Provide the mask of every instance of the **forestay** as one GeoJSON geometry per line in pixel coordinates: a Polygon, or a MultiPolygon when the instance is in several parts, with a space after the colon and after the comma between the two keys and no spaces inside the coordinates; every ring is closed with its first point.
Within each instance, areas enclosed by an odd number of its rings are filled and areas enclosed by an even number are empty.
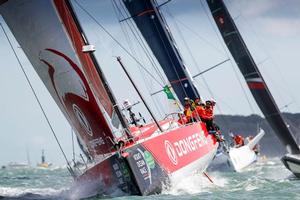
{"type": "Polygon", "coordinates": [[[253,96],[264,115],[266,119],[274,131],[281,141],[287,148],[290,153],[300,153],[299,148],[294,139],[292,134],[285,123],[279,110],[258,68],[238,30],[223,1],[224,0],[207,0],[208,5],[210,9],[217,26],[227,46],[244,77],[253,96]]]}
{"type": "Polygon", "coordinates": [[[57,104],[68,120],[75,131],[80,142],[83,146],[84,151],[89,153],[91,157],[108,153],[112,151],[114,136],[112,132],[111,119],[114,111],[112,101],[112,97],[103,75],[92,53],[93,52],[82,52],[82,48],[88,43],[82,31],[75,14],[69,1],[61,0],[10,0],[0,5],[0,12],[37,73],[45,85],[57,104]]]}

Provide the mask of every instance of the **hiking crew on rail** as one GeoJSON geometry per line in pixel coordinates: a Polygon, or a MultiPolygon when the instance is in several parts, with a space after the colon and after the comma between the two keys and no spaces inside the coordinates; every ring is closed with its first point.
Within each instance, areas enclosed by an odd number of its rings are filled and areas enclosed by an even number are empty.
{"type": "Polygon", "coordinates": [[[184,114],[179,114],[179,118],[178,122],[182,124],[190,123],[198,121],[202,121],[206,124],[207,130],[210,134],[214,134],[217,138],[220,133],[220,130],[218,126],[213,122],[214,116],[214,109],[216,102],[213,100],[208,100],[204,103],[202,102],[200,98],[196,98],[194,101],[187,97],[185,97],[184,102],[184,114]]]}

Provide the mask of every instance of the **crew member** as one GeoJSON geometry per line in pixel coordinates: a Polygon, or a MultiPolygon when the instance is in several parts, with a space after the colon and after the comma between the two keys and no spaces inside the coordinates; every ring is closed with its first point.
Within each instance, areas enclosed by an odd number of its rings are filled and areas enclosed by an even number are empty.
{"type": "Polygon", "coordinates": [[[213,111],[215,103],[214,101],[208,101],[210,100],[206,101],[204,114],[203,118],[205,119],[203,121],[206,123],[208,131],[214,131],[214,125],[213,121],[214,115],[213,111]]]}
{"type": "Polygon", "coordinates": [[[192,122],[192,108],[190,99],[187,97],[185,97],[184,102],[184,115],[186,116],[187,122],[192,122]]]}
{"type": "Polygon", "coordinates": [[[193,116],[195,119],[199,119],[199,117],[201,121],[205,121],[206,117],[205,110],[205,104],[202,103],[200,99],[201,98],[196,98],[194,102],[195,102],[195,110],[193,112],[193,116]]]}
{"type": "Polygon", "coordinates": [[[201,99],[198,97],[197,96],[194,100],[193,107],[195,108],[201,104],[201,99]]]}
{"type": "Polygon", "coordinates": [[[235,135],[234,138],[235,147],[239,147],[244,146],[244,140],[243,136],[239,135],[235,135]]]}

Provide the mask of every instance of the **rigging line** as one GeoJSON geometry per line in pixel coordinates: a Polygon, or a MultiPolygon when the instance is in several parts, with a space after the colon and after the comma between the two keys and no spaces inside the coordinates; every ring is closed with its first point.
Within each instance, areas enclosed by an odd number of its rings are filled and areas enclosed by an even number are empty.
{"type": "MultiPolygon", "coordinates": [[[[263,44],[263,42],[258,36],[257,32],[253,29],[252,25],[243,15],[241,11],[242,10],[238,8],[239,13],[239,17],[243,18],[244,20],[244,21],[248,22],[249,25],[250,23],[250,28],[251,30],[254,34],[257,39],[263,44]]],[[[262,61],[260,61],[260,62],[256,64],[258,66],[262,64],[267,60],[268,60],[268,57],[272,57],[267,53],[266,49],[262,48],[261,48],[264,52],[266,54],[267,58],[266,58],[262,61]]],[[[280,91],[280,90],[277,89],[279,96],[282,100],[286,102],[286,101],[283,97],[280,91]]],[[[271,82],[275,83],[276,86],[276,82],[274,82],[274,80],[270,77],[271,82]]],[[[259,47],[260,47],[259,42],[258,44],[255,40],[256,45],[259,47]]],[[[283,77],[281,75],[281,79],[284,81],[283,77]]],[[[279,72],[278,66],[276,67],[279,72]]],[[[249,50],[247,50],[249,53],[250,54],[249,50]]],[[[275,66],[277,65],[274,62],[275,66]]],[[[259,76],[261,76],[260,73],[259,76]]],[[[292,98],[294,101],[293,97],[292,98]]],[[[239,37],[241,37],[240,35],[239,37]]]]}
{"type": "MultiPolygon", "coordinates": [[[[119,23],[122,31],[124,35],[130,50],[132,54],[135,54],[133,45],[131,41],[130,40],[128,32],[125,26],[122,25],[122,23],[119,23]]],[[[119,11],[120,12],[116,11],[119,10],[119,9],[115,1],[116,0],[112,0],[114,1],[111,1],[112,6],[115,14],[118,20],[123,16],[119,17],[119,15],[123,14],[119,11]]]]}
{"type": "MultiPolygon", "coordinates": [[[[119,23],[120,26],[126,40],[132,55],[136,54],[135,51],[134,46],[131,41],[130,38],[129,34],[127,30],[126,26],[121,23],[119,23]]],[[[123,15],[118,6],[116,2],[115,1],[116,0],[111,1],[113,9],[117,19],[119,20],[119,19],[123,17],[123,15]],[[119,16],[120,14],[120,18],[119,16]]],[[[140,59],[140,56],[139,57],[140,59]]]]}
{"type": "Polygon", "coordinates": [[[173,0],[168,0],[163,3],[158,5],[157,4],[157,8],[159,8],[167,4],[173,0]]]}
{"type": "MultiPolygon", "coordinates": [[[[263,51],[266,55],[267,59],[266,57],[267,60],[270,56],[264,48],[263,49],[259,43],[264,44],[262,40],[260,40],[258,36],[257,37],[257,32],[253,30],[253,29],[250,22],[249,22],[241,15],[243,19],[247,22],[248,22],[247,25],[250,24],[251,30],[254,34],[256,38],[256,40],[254,38],[254,42],[252,43],[256,43],[257,48],[263,50],[263,51]],[[261,42],[259,42],[255,41],[258,40],[261,42]]],[[[285,103],[287,102],[286,95],[283,95],[282,91],[278,88],[280,87],[274,87],[278,94],[278,97],[285,103]]],[[[273,85],[278,86],[278,85],[271,76],[269,76],[269,72],[268,74],[266,70],[265,77],[270,77],[268,79],[272,84],[273,85]]],[[[275,66],[277,69],[279,75],[283,82],[285,82],[282,76],[282,73],[280,73],[281,71],[276,64],[277,63],[271,62],[274,64],[271,66],[275,66]]],[[[288,87],[285,87],[286,90],[288,90],[288,87]]],[[[258,62],[257,65],[258,66],[259,66],[258,62]]]]}
{"type": "MultiPolygon", "coordinates": [[[[73,31],[71,31],[69,35],[70,35],[71,39],[71,41],[70,41],[72,45],[75,48],[73,49],[77,49],[75,47],[75,43],[72,41],[75,41],[75,37],[73,31]]],[[[64,27],[64,29],[67,27],[72,27],[71,23],[72,25],[71,19],[67,18],[67,22],[64,27]]],[[[105,95],[104,95],[100,93],[96,93],[96,96],[100,99],[105,99],[105,95]]],[[[87,43],[86,40],[86,38],[81,34],[84,41],[87,43]]],[[[90,81],[89,84],[89,85],[93,85],[90,81]]],[[[65,7],[68,6],[64,4],[63,6],[65,7]]],[[[93,79],[94,77],[95,76],[97,75],[93,75],[93,79]]],[[[67,7],[66,10],[69,10],[67,7]]],[[[86,70],[83,71],[86,72],[86,70]]]]}
{"type": "Polygon", "coordinates": [[[231,60],[231,65],[237,80],[238,80],[240,86],[243,92],[248,104],[250,108],[252,113],[255,113],[255,110],[251,102],[250,103],[250,99],[247,94],[245,87],[243,87],[243,85],[238,73],[237,70],[233,65],[232,61],[231,60]]]}
{"type": "MultiPolygon", "coordinates": [[[[203,10],[204,10],[207,17],[208,18],[212,28],[217,36],[218,39],[221,44],[222,48],[225,53],[229,58],[231,57],[227,50],[226,50],[224,42],[220,37],[220,35],[216,29],[216,28],[213,23],[208,13],[207,9],[205,9],[205,7],[202,1],[200,0],[200,2],[202,6],[203,10]]],[[[246,92],[246,90],[242,85],[242,83],[235,68],[235,66],[232,59],[230,59],[230,62],[236,78],[238,81],[243,92],[247,102],[251,111],[251,112],[256,113],[254,108],[250,101],[250,100],[246,92]]]]}
{"type": "MultiPolygon", "coordinates": [[[[169,85],[169,81],[167,84],[167,82],[160,71],[159,68],[154,60],[152,55],[146,45],[140,33],[137,29],[132,20],[126,20],[126,23],[135,38],[138,42],[138,43],[143,50],[151,64],[156,72],[161,78],[165,85],[169,85]]],[[[151,95],[150,95],[151,99],[152,100],[156,110],[157,110],[160,116],[165,116],[162,114],[166,114],[161,103],[158,99],[151,95]]],[[[119,7],[118,8],[118,9],[122,16],[122,18],[125,18],[129,16],[128,12],[126,11],[125,7],[120,5],[120,6],[122,9],[121,11],[119,7]],[[122,12],[123,9],[124,14],[122,12]],[[128,16],[124,16],[124,15],[126,15],[128,16]]],[[[145,81],[146,81],[146,77],[144,81],[144,82],[146,86],[147,92],[150,94],[152,93],[145,81]]],[[[140,72],[141,74],[141,68],[139,68],[140,72]]],[[[124,21],[120,21],[120,23],[122,22],[124,21]]]]}
{"type": "MultiPolygon", "coordinates": [[[[171,62],[172,68],[173,68],[178,79],[179,80],[181,80],[180,76],[179,78],[178,72],[174,64],[170,55],[169,54],[167,50],[166,52],[171,62]]],[[[159,31],[158,30],[157,24],[155,23],[154,23],[157,33],[158,33],[163,45],[166,51],[167,49],[165,42],[162,39],[162,37],[159,31]]],[[[165,19],[164,19],[163,15],[160,14],[160,10],[158,8],[157,13],[161,18],[164,23],[165,26],[169,28],[167,24],[165,19]]],[[[182,81],[179,81],[181,88],[182,88],[185,95],[186,96],[188,96],[186,92],[185,87],[183,85],[182,81]]],[[[170,42],[176,43],[175,42],[172,37],[170,33],[169,35],[168,35],[171,41],[170,42]]],[[[179,57],[179,58],[183,65],[183,60],[182,62],[181,57],[178,56],[176,57],[179,57]]],[[[172,44],[173,49],[174,48],[174,44],[172,44]]],[[[178,51],[177,54],[179,54],[178,51]]],[[[192,87],[194,87],[193,85],[192,87]]]]}
{"type": "Polygon", "coordinates": [[[72,150],[73,160],[75,163],[75,151],[74,138],[73,129],[71,126],[71,131],[72,145],[72,150]]]}
{"type": "MultiPolygon", "coordinates": [[[[156,102],[156,100],[155,98],[151,96],[151,99],[155,108],[157,112],[160,116],[161,117],[163,116],[162,111],[163,113],[163,109],[159,108],[159,105],[161,108],[161,104],[156,102]]],[[[148,93],[150,94],[151,93],[151,89],[148,87],[147,80],[147,76],[145,76],[145,72],[143,71],[142,71],[141,67],[138,67],[140,74],[144,77],[143,80],[144,83],[148,93]]],[[[154,64],[155,66],[155,64],[151,56],[149,52],[147,56],[147,52],[145,52],[145,48],[142,47],[146,45],[144,43],[142,44],[139,43],[142,49],[144,49],[144,52],[148,58],[150,62],[156,71],[154,64]]],[[[131,42],[125,27],[123,28],[121,21],[120,24],[124,33],[127,37],[126,38],[129,45],[133,46],[131,42]]],[[[122,18],[124,18],[124,16],[122,12],[115,1],[116,0],[112,1],[115,5],[114,9],[116,13],[116,9],[118,10],[121,15],[122,18]]],[[[127,20],[126,22],[128,27],[131,31],[132,33],[135,37],[138,42],[140,41],[138,39],[127,20]]],[[[152,81],[151,79],[149,80],[148,78],[148,83],[149,81],[151,86],[152,85],[152,81]]],[[[140,39],[140,36],[136,30],[136,33],[139,37],[140,39]]],[[[132,47],[131,51],[133,52],[134,50],[132,47]]],[[[125,9],[121,6],[125,12],[126,13],[125,9]]],[[[162,77],[162,81],[165,82],[163,78],[162,77]]],[[[133,23],[130,20],[131,24],[133,23]]],[[[158,71],[157,73],[160,75],[158,71]]],[[[141,42],[143,42],[142,39],[141,42]]]]}
{"type": "Polygon", "coordinates": [[[70,169],[69,169],[72,176],[73,174],[71,173],[74,173],[69,163],[66,155],[60,143],[52,126],[49,120],[41,103],[33,87],[21,62],[10,40],[1,22],[0,25],[5,35],[14,54],[21,69],[26,79],[26,80],[30,87],[32,92],[33,93],[36,100],[40,108],[53,135],[63,155],[66,162],[70,169]]]}
{"type": "Polygon", "coordinates": [[[174,18],[176,22],[177,21],[180,24],[185,28],[188,30],[201,40],[203,41],[214,49],[219,53],[222,55],[227,55],[225,54],[224,53],[224,52],[211,43],[211,42],[203,37],[197,32],[193,30],[193,29],[188,26],[183,22],[179,19],[178,18],[174,18]]]}
{"type": "MultiPolygon", "coordinates": [[[[184,43],[184,44],[186,47],[192,59],[194,64],[197,68],[200,72],[201,70],[195,58],[192,53],[192,52],[183,36],[183,35],[177,23],[175,22],[177,21],[174,20],[175,24],[175,26],[180,36],[184,43]]],[[[208,91],[212,98],[216,98],[213,96],[215,96],[206,80],[204,76],[202,74],[201,77],[208,91]]],[[[220,114],[222,114],[222,111],[219,105],[216,106],[217,110],[219,110],[220,114]]],[[[176,19],[175,18],[169,11],[169,14],[173,20],[174,19],[176,19]]]]}
{"type": "Polygon", "coordinates": [[[147,47],[140,34],[136,29],[134,25],[132,23],[134,22],[130,21],[131,24],[128,23],[128,21],[126,21],[127,25],[135,38],[147,57],[153,68],[156,72],[164,84],[165,85],[167,84],[156,63],[147,47]]]}
{"type": "Polygon", "coordinates": [[[201,75],[202,77],[204,73],[208,72],[213,69],[231,60],[229,59],[227,59],[223,61],[219,63],[218,63],[211,67],[203,71],[202,71],[199,73],[193,76],[193,78],[195,78],[201,75]]]}
{"type": "MultiPolygon", "coordinates": [[[[179,33],[180,36],[185,46],[188,51],[188,52],[190,55],[194,64],[200,72],[201,70],[195,58],[192,53],[192,52],[187,43],[180,29],[179,28],[178,24],[177,24],[174,16],[168,11],[167,12],[171,17],[171,18],[175,20],[173,21],[176,23],[174,23],[178,33],[179,33]]],[[[214,96],[205,78],[203,77],[205,76],[201,76],[204,82],[212,97],[214,96]]]]}
{"type": "MultiPolygon", "coordinates": [[[[165,81],[165,77],[164,79],[163,76],[160,71],[159,68],[154,60],[152,55],[146,46],[146,45],[143,39],[142,38],[141,34],[137,29],[132,20],[126,20],[126,22],[128,26],[139,43],[142,48],[146,54],[146,55],[154,68],[158,74],[162,76],[162,78],[166,85],[170,84],[169,82],[165,81]],[[137,37],[138,35],[138,39],[137,37]],[[139,41],[140,39],[140,43],[139,41]]],[[[155,107],[158,111],[161,116],[164,116],[160,113],[163,112],[165,115],[166,113],[161,103],[158,99],[151,95],[151,98],[154,103],[155,107]]],[[[128,19],[129,17],[129,15],[124,6],[121,6],[121,7],[128,19]]],[[[151,94],[151,92],[148,87],[146,87],[149,94],[151,94]]],[[[123,14],[123,18],[127,18],[124,16],[123,14]]],[[[119,10],[121,13],[123,12],[119,10]]]]}
{"type": "MultiPolygon", "coordinates": [[[[160,77],[162,81],[163,83],[164,81],[164,85],[168,85],[167,84],[156,63],[150,51],[147,47],[147,46],[144,41],[142,37],[140,32],[137,29],[132,20],[127,20],[125,21],[130,30],[135,38],[138,42],[138,43],[143,50],[146,55],[146,56],[150,62],[156,72],[160,77]]],[[[130,16],[124,7],[120,5],[122,9],[126,15],[125,17],[119,7],[118,8],[118,9],[121,14],[123,18],[128,17],[130,16]]],[[[121,21],[120,22],[121,24],[121,21]]]]}
{"type": "MultiPolygon", "coordinates": [[[[125,26],[124,28],[122,25],[124,23],[119,23],[124,34],[126,38],[128,44],[133,55],[137,53],[134,53],[134,49],[128,33],[125,26]]],[[[144,77],[143,80],[144,83],[146,87],[148,93],[150,94],[151,92],[150,88],[149,88],[146,80],[147,80],[147,76],[146,78],[145,74],[144,70],[143,72],[141,67],[138,67],[140,74],[144,77]]],[[[114,1],[111,1],[114,9],[114,11],[118,19],[119,19],[117,15],[117,11],[118,9],[120,16],[124,18],[124,16],[122,12],[115,1],[116,0],[112,0],[114,1]]],[[[162,111],[158,106],[157,102],[156,102],[154,97],[151,96],[151,99],[156,110],[159,114],[161,118],[163,116],[162,111]]],[[[130,26],[131,25],[127,23],[128,27],[130,28],[132,32],[134,32],[133,31],[130,26]]],[[[152,81],[151,79],[147,81],[150,82],[150,85],[152,85],[152,81]]],[[[148,58],[150,60],[150,64],[151,62],[150,58],[148,58]]],[[[162,81],[164,82],[163,78],[162,81]]],[[[138,40],[137,37],[136,39],[138,40]]],[[[141,43],[140,45],[142,46],[141,43]]],[[[144,52],[147,54],[145,51],[144,52]]],[[[152,65],[153,67],[153,64],[152,65]]]]}
{"type": "Polygon", "coordinates": [[[82,9],[97,25],[119,45],[130,57],[144,69],[149,75],[150,76],[162,87],[164,86],[153,76],[149,70],[144,67],[131,53],[117,40],[104,26],[92,15],[80,4],[79,4],[77,0],[74,0],[74,1],[80,9],[82,9]]]}
{"type": "Polygon", "coordinates": [[[279,108],[279,110],[288,109],[288,107],[294,103],[295,102],[290,102],[286,104],[279,108]]]}
{"type": "MultiPolygon", "coordinates": [[[[217,95],[215,95],[216,100],[217,99],[220,99],[220,103],[221,101],[223,105],[227,107],[230,111],[234,112],[238,111],[231,106],[219,96],[217,95]]],[[[221,117],[222,120],[227,123],[227,120],[224,119],[225,114],[220,113],[221,117]]],[[[197,79],[195,79],[196,83],[197,81],[201,88],[202,87],[204,89],[205,89],[202,85],[200,81],[197,79]]],[[[218,107],[216,108],[220,111],[218,107]]],[[[218,104],[215,106],[219,106],[218,104]]]]}
{"type": "MultiPolygon", "coordinates": [[[[221,42],[222,45],[221,45],[223,49],[223,53],[225,53],[225,56],[226,54],[229,59],[230,57],[228,53],[225,49],[224,45],[221,40],[212,22],[206,9],[205,8],[205,7],[202,0],[200,0],[200,2],[201,6],[205,13],[207,17],[209,22],[218,38],[219,42],[221,42]]],[[[229,124],[229,121],[225,116],[221,115],[221,119],[224,123],[226,127],[227,124],[229,124]]],[[[216,105],[218,110],[220,111],[220,108],[218,104],[216,105]]],[[[230,58],[230,62],[233,67],[233,63],[231,59],[230,58]]]]}
{"type": "MultiPolygon", "coordinates": [[[[270,55],[268,51],[265,47],[265,43],[261,38],[258,33],[257,33],[253,27],[253,24],[245,17],[241,14],[242,19],[248,24],[250,25],[249,28],[254,34],[254,37],[260,42],[256,42],[258,47],[263,50],[267,57],[265,60],[270,59],[272,63],[275,67],[279,73],[278,73],[281,79],[285,86],[286,87],[284,87],[288,94],[291,98],[297,104],[297,108],[298,106],[300,108],[298,103],[297,102],[295,97],[291,91],[287,81],[283,76],[281,72],[281,70],[277,62],[274,62],[273,56],[270,55]]],[[[279,91],[278,93],[279,93],[281,99],[284,99],[282,95],[282,92],[279,91]]],[[[272,82],[276,84],[276,82],[275,82],[271,79],[272,82]]],[[[260,63],[256,65],[261,65],[261,63],[260,63]]]]}
{"type": "MultiPolygon", "coordinates": [[[[211,67],[210,67],[207,69],[203,71],[202,71],[199,73],[193,76],[192,77],[192,78],[196,78],[201,75],[202,75],[207,72],[225,63],[229,61],[231,59],[227,59],[223,61],[211,67]]],[[[160,90],[152,93],[151,92],[151,96],[155,95],[165,90],[163,89],[160,90]]]]}

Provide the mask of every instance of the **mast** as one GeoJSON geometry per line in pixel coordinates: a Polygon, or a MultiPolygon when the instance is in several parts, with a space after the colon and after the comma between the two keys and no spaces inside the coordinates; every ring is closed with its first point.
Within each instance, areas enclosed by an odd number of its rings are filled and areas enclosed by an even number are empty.
{"type": "Polygon", "coordinates": [[[41,163],[45,163],[45,157],[44,150],[42,150],[41,161],[41,163]]]}
{"type": "Polygon", "coordinates": [[[276,134],[277,136],[286,147],[288,152],[295,154],[299,154],[300,152],[299,148],[292,134],[285,123],[283,119],[279,109],[266,84],[257,66],[239,32],[223,1],[224,0],[207,0],[207,3],[218,28],[226,45],[227,46],[245,79],[250,90],[259,107],[270,125],[276,134]]]}
{"type": "MultiPolygon", "coordinates": [[[[122,113],[117,103],[116,99],[111,90],[109,86],[106,78],[103,73],[103,72],[98,63],[93,52],[94,51],[90,52],[89,53],[89,54],[94,65],[100,78],[103,85],[113,106],[114,111],[115,111],[122,126],[125,130],[126,135],[130,138],[131,136],[128,132],[128,125],[123,117],[122,113]]],[[[85,45],[89,45],[90,44],[83,30],[75,12],[69,0],[66,0],[66,4],[68,7],[76,25],[78,29],[81,34],[85,45]]]]}
{"type": "Polygon", "coordinates": [[[122,124],[126,129],[126,123],[122,118],[114,97],[92,51],[87,51],[83,52],[83,49],[90,46],[85,36],[71,5],[71,1],[67,0],[49,0],[45,1],[35,0],[9,0],[0,5],[0,12],[15,37],[27,56],[35,70],[64,115],[71,125],[76,135],[84,153],[87,153],[87,158],[95,158],[107,155],[113,151],[114,141],[116,136],[113,133],[113,121],[115,112],[122,124]]]}
{"type": "Polygon", "coordinates": [[[123,64],[121,60],[121,57],[117,57],[117,60],[125,73],[127,77],[130,81],[134,88],[138,94],[139,96],[146,108],[149,113],[157,126],[160,131],[163,132],[163,131],[157,120],[152,112],[150,108],[146,102],[144,98],[137,87],[127,70],[125,66],[123,64]]]}
{"type": "Polygon", "coordinates": [[[165,73],[171,85],[182,104],[184,104],[184,98],[188,96],[189,98],[194,99],[199,96],[199,95],[193,83],[193,79],[190,74],[188,70],[184,65],[183,61],[172,36],[168,29],[166,22],[158,9],[154,0],[123,0],[123,2],[135,23],[157,59],[165,73]]]}

